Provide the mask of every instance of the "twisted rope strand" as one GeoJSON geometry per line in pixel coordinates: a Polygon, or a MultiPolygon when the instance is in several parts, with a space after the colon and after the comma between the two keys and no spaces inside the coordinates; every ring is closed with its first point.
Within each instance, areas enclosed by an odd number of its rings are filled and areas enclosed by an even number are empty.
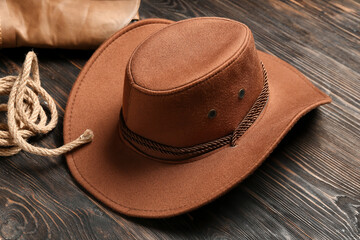
{"type": "Polygon", "coordinates": [[[92,141],[93,137],[93,132],[88,129],[79,137],[73,141],[55,149],[50,149],[34,146],[28,143],[27,139],[38,134],[46,134],[56,127],[58,120],[58,114],[54,100],[41,86],[39,71],[38,60],[36,54],[31,51],[27,55],[19,76],[9,76],[0,78],[0,96],[9,96],[7,104],[0,104],[0,112],[7,112],[7,124],[0,122],[0,156],[12,156],[23,150],[33,154],[44,156],[55,156],[63,154],[72,150],[82,145],[92,141]],[[45,101],[50,112],[50,118],[49,120],[43,107],[40,102],[40,98],[45,101]]]}
{"type": "Polygon", "coordinates": [[[230,145],[234,147],[236,144],[237,139],[241,137],[246,131],[255,121],[263,110],[268,100],[269,96],[269,89],[267,72],[263,63],[261,62],[263,73],[264,80],[264,84],[261,92],[259,96],[250,110],[243,120],[234,131],[232,135],[230,145]]]}

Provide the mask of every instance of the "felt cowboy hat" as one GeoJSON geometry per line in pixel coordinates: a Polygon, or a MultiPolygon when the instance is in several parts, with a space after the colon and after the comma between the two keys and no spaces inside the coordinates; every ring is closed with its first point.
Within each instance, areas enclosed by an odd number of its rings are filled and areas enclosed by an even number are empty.
{"type": "Polygon", "coordinates": [[[130,25],[115,34],[96,51],[80,74],[70,94],[64,121],[64,137],[66,143],[75,138],[87,128],[92,129],[95,135],[93,142],[66,155],[67,162],[73,176],[84,188],[109,207],[126,215],[142,217],[169,217],[197,208],[222,195],[249,175],[261,164],[300,117],[321,104],[330,103],[330,98],[318,89],[296,69],[278,58],[256,50],[253,37],[248,27],[232,19],[212,18],[195,18],[177,22],[158,19],[143,20],[130,25]]]}

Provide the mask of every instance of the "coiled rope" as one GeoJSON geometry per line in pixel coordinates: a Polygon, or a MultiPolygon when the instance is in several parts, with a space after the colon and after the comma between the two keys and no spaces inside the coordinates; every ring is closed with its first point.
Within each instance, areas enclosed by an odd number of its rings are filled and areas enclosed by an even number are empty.
{"type": "Polygon", "coordinates": [[[55,128],[58,121],[58,114],[54,100],[41,86],[39,71],[38,60],[35,53],[32,51],[27,54],[21,73],[17,76],[9,76],[0,78],[0,96],[8,96],[8,104],[0,104],[0,111],[7,112],[7,123],[0,123],[0,156],[12,156],[23,150],[30,153],[43,156],[55,156],[63,154],[72,150],[82,145],[92,141],[93,137],[93,132],[88,129],[79,137],[73,141],[55,149],[49,149],[32,145],[26,139],[39,134],[46,134],[55,128]],[[46,103],[47,107],[50,111],[50,118],[49,120],[43,107],[40,102],[40,98],[46,103]]]}

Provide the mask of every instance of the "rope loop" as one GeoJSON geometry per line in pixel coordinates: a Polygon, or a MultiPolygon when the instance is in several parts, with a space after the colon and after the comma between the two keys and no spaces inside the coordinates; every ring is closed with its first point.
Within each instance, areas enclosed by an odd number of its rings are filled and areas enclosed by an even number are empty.
{"type": "Polygon", "coordinates": [[[0,111],[7,112],[7,124],[0,122],[0,156],[12,156],[23,150],[30,153],[43,156],[55,156],[63,154],[72,150],[77,147],[92,141],[93,137],[93,132],[88,129],[78,138],[73,141],[58,148],[50,149],[34,146],[27,142],[30,137],[41,134],[46,134],[56,127],[58,120],[58,114],[55,102],[51,96],[42,88],[40,79],[38,61],[36,54],[31,50],[27,55],[19,76],[9,76],[0,78],[0,95],[9,97],[7,104],[0,104],[0,111]],[[42,105],[46,105],[50,113],[49,119],[42,105]],[[41,105],[41,98],[45,104],[41,105]]]}

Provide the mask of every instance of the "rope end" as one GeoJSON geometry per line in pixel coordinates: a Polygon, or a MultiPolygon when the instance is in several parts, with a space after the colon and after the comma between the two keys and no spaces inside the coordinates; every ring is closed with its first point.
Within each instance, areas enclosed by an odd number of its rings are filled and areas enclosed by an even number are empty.
{"type": "Polygon", "coordinates": [[[93,140],[94,134],[92,130],[88,129],[80,136],[80,139],[84,141],[85,142],[91,142],[93,140]]]}

